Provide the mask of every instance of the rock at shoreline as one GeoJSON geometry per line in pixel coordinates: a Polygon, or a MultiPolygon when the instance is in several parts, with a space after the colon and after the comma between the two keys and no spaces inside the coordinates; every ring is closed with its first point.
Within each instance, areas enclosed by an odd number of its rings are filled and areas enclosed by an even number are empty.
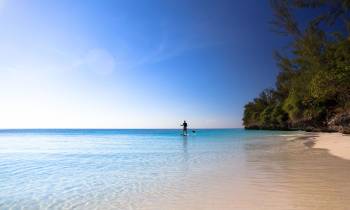
{"type": "Polygon", "coordinates": [[[336,115],[329,120],[328,125],[329,128],[335,130],[344,134],[350,134],[350,113],[342,113],[336,115]]]}

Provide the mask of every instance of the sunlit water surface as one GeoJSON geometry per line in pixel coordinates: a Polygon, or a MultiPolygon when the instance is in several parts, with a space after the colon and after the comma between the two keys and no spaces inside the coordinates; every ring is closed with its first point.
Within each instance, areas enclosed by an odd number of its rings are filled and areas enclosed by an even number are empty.
{"type": "Polygon", "coordinates": [[[0,130],[0,209],[118,209],[122,210],[135,209],[159,210],[184,209],[245,209],[249,210],[260,209],[350,209],[350,162],[328,155],[326,151],[308,148],[304,143],[309,140],[295,138],[305,134],[297,132],[245,131],[241,129],[229,130],[200,130],[186,137],[181,136],[179,130],[0,130]]]}

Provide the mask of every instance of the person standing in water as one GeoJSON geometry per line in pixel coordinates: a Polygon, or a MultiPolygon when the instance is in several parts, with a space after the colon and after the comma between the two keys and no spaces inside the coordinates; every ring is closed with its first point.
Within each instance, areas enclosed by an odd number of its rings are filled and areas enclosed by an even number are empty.
{"type": "Polygon", "coordinates": [[[183,126],[183,135],[188,135],[187,129],[188,125],[186,121],[185,120],[181,126],[183,126]]]}

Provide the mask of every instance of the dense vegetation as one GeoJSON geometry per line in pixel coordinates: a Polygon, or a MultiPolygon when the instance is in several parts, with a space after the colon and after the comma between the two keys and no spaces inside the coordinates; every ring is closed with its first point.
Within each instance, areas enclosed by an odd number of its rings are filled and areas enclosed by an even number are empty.
{"type": "Polygon", "coordinates": [[[276,31],[283,35],[287,35],[291,41],[284,53],[276,52],[276,60],[280,70],[274,89],[265,89],[257,98],[245,105],[243,121],[245,127],[255,129],[299,129],[316,128],[329,129],[330,122],[337,116],[350,113],[350,0],[272,0],[271,4],[274,10],[275,18],[272,23],[276,31]],[[296,17],[303,16],[303,21],[298,22],[296,17]],[[306,22],[305,17],[309,17],[306,22]]]}

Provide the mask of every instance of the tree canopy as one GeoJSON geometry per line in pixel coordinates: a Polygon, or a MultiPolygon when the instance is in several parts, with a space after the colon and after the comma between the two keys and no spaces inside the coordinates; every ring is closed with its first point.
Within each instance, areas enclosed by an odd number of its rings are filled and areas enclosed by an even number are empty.
{"type": "Polygon", "coordinates": [[[276,62],[280,70],[276,80],[275,89],[264,90],[257,98],[245,105],[243,123],[246,128],[275,129],[282,129],[299,128],[308,125],[316,127],[321,127],[326,125],[330,117],[340,112],[350,112],[350,0],[271,0],[275,19],[271,22],[275,31],[282,35],[289,36],[292,40],[286,51],[275,53],[276,62]],[[309,19],[301,21],[296,18],[297,14],[308,13],[309,19]]]}

